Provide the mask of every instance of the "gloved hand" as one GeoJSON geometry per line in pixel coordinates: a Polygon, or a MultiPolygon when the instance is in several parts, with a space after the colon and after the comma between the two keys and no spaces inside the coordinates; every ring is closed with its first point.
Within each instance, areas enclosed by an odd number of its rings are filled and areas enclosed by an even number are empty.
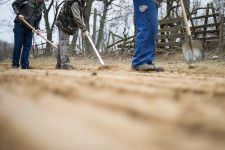
{"type": "Polygon", "coordinates": [[[90,35],[88,31],[84,31],[83,33],[83,37],[91,36],[90,35]]]}

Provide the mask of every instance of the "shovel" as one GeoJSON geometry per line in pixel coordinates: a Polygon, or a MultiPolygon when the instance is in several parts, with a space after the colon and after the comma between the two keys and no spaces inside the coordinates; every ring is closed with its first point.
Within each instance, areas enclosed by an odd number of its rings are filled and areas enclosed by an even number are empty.
{"type": "Polygon", "coordinates": [[[191,31],[189,26],[188,23],[186,12],[184,6],[183,0],[180,0],[180,2],[181,6],[184,19],[186,31],[188,36],[188,39],[189,41],[183,44],[182,47],[182,52],[183,52],[186,63],[189,64],[200,62],[204,56],[203,52],[203,48],[202,44],[200,40],[192,40],[191,31]]]}

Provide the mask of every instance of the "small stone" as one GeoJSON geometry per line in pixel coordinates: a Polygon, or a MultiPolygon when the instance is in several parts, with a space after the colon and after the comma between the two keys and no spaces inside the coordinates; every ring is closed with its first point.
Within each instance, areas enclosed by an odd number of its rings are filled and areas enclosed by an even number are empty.
{"type": "Polygon", "coordinates": [[[45,74],[47,77],[49,74],[49,72],[47,70],[45,74]]]}
{"type": "Polygon", "coordinates": [[[194,69],[195,67],[191,65],[190,66],[189,64],[188,69],[194,69]]]}
{"type": "Polygon", "coordinates": [[[211,58],[216,59],[220,58],[218,57],[220,56],[216,56],[216,55],[211,58]]]}
{"type": "Polygon", "coordinates": [[[95,72],[94,72],[90,75],[95,76],[98,74],[95,72]]]}

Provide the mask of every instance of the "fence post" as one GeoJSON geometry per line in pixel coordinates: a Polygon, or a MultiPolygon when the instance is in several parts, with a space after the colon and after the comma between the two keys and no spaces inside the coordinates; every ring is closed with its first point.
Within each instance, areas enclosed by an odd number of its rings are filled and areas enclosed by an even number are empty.
{"type": "MultiPolygon", "coordinates": [[[[185,27],[184,18],[182,16],[181,20],[181,24],[182,28],[181,33],[186,33],[185,27]]],[[[188,38],[187,34],[185,34],[184,38],[181,38],[181,42],[185,41],[183,42],[185,42],[189,39],[188,38]]]]}
{"type": "Polygon", "coordinates": [[[204,26],[206,27],[204,27],[203,40],[205,44],[206,38],[207,33],[206,35],[208,21],[209,10],[210,6],[208,2],[207,6],[206,15],[204,26]]]}
{"type": "MultiPolygon", "coordinates": [[[[213,15],[214,22],[217,24],[218,21],[217,20],[215,9],[213,5],[213,3],[211,3],[211,7],[213,15]]],[[[219,30],[219,27],[217,26],[216,25],[216,29],[219,30]]],[[[219,35],[219,31],[217,32],[219,35]]]]}
{"type": "Polygon", "coordinates": [[[220,30],[219,41],[219,45],[222,46],[224,38],[224,34],[223,36],[224,32],[224,16],[222,13],[220,16],[220,30]]]}

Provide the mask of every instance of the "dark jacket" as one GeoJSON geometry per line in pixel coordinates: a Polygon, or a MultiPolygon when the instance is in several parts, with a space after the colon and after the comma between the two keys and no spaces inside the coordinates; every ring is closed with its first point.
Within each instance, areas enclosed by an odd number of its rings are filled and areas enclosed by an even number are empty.
{"type": "Polygon", "coordinates": [[[40,29],[40,22],[42,15],[42,9],[43,3],[36,3],[36,0],[15,0],[12,4],[14,11],[17,15],[15,19],[15,22],[18,22],[22,24],[25,28],[29,29],[31,29],[24,24],[24,23],[19,20],[18,15],[23,15],[26,21],[32,26],[36,29],[40,29]]]}
{"type": "Polygon", "coordinates": [[[77,0],[66,0],[57,18],[56,23],[55,23],[58,28],[64,32],[70,35],[73,35],[79,27],[82,31],[86,31],[86,26],[83,21],[82,19],[82,15],[84,7],[84,5],[81,1],[77,0]]]}

